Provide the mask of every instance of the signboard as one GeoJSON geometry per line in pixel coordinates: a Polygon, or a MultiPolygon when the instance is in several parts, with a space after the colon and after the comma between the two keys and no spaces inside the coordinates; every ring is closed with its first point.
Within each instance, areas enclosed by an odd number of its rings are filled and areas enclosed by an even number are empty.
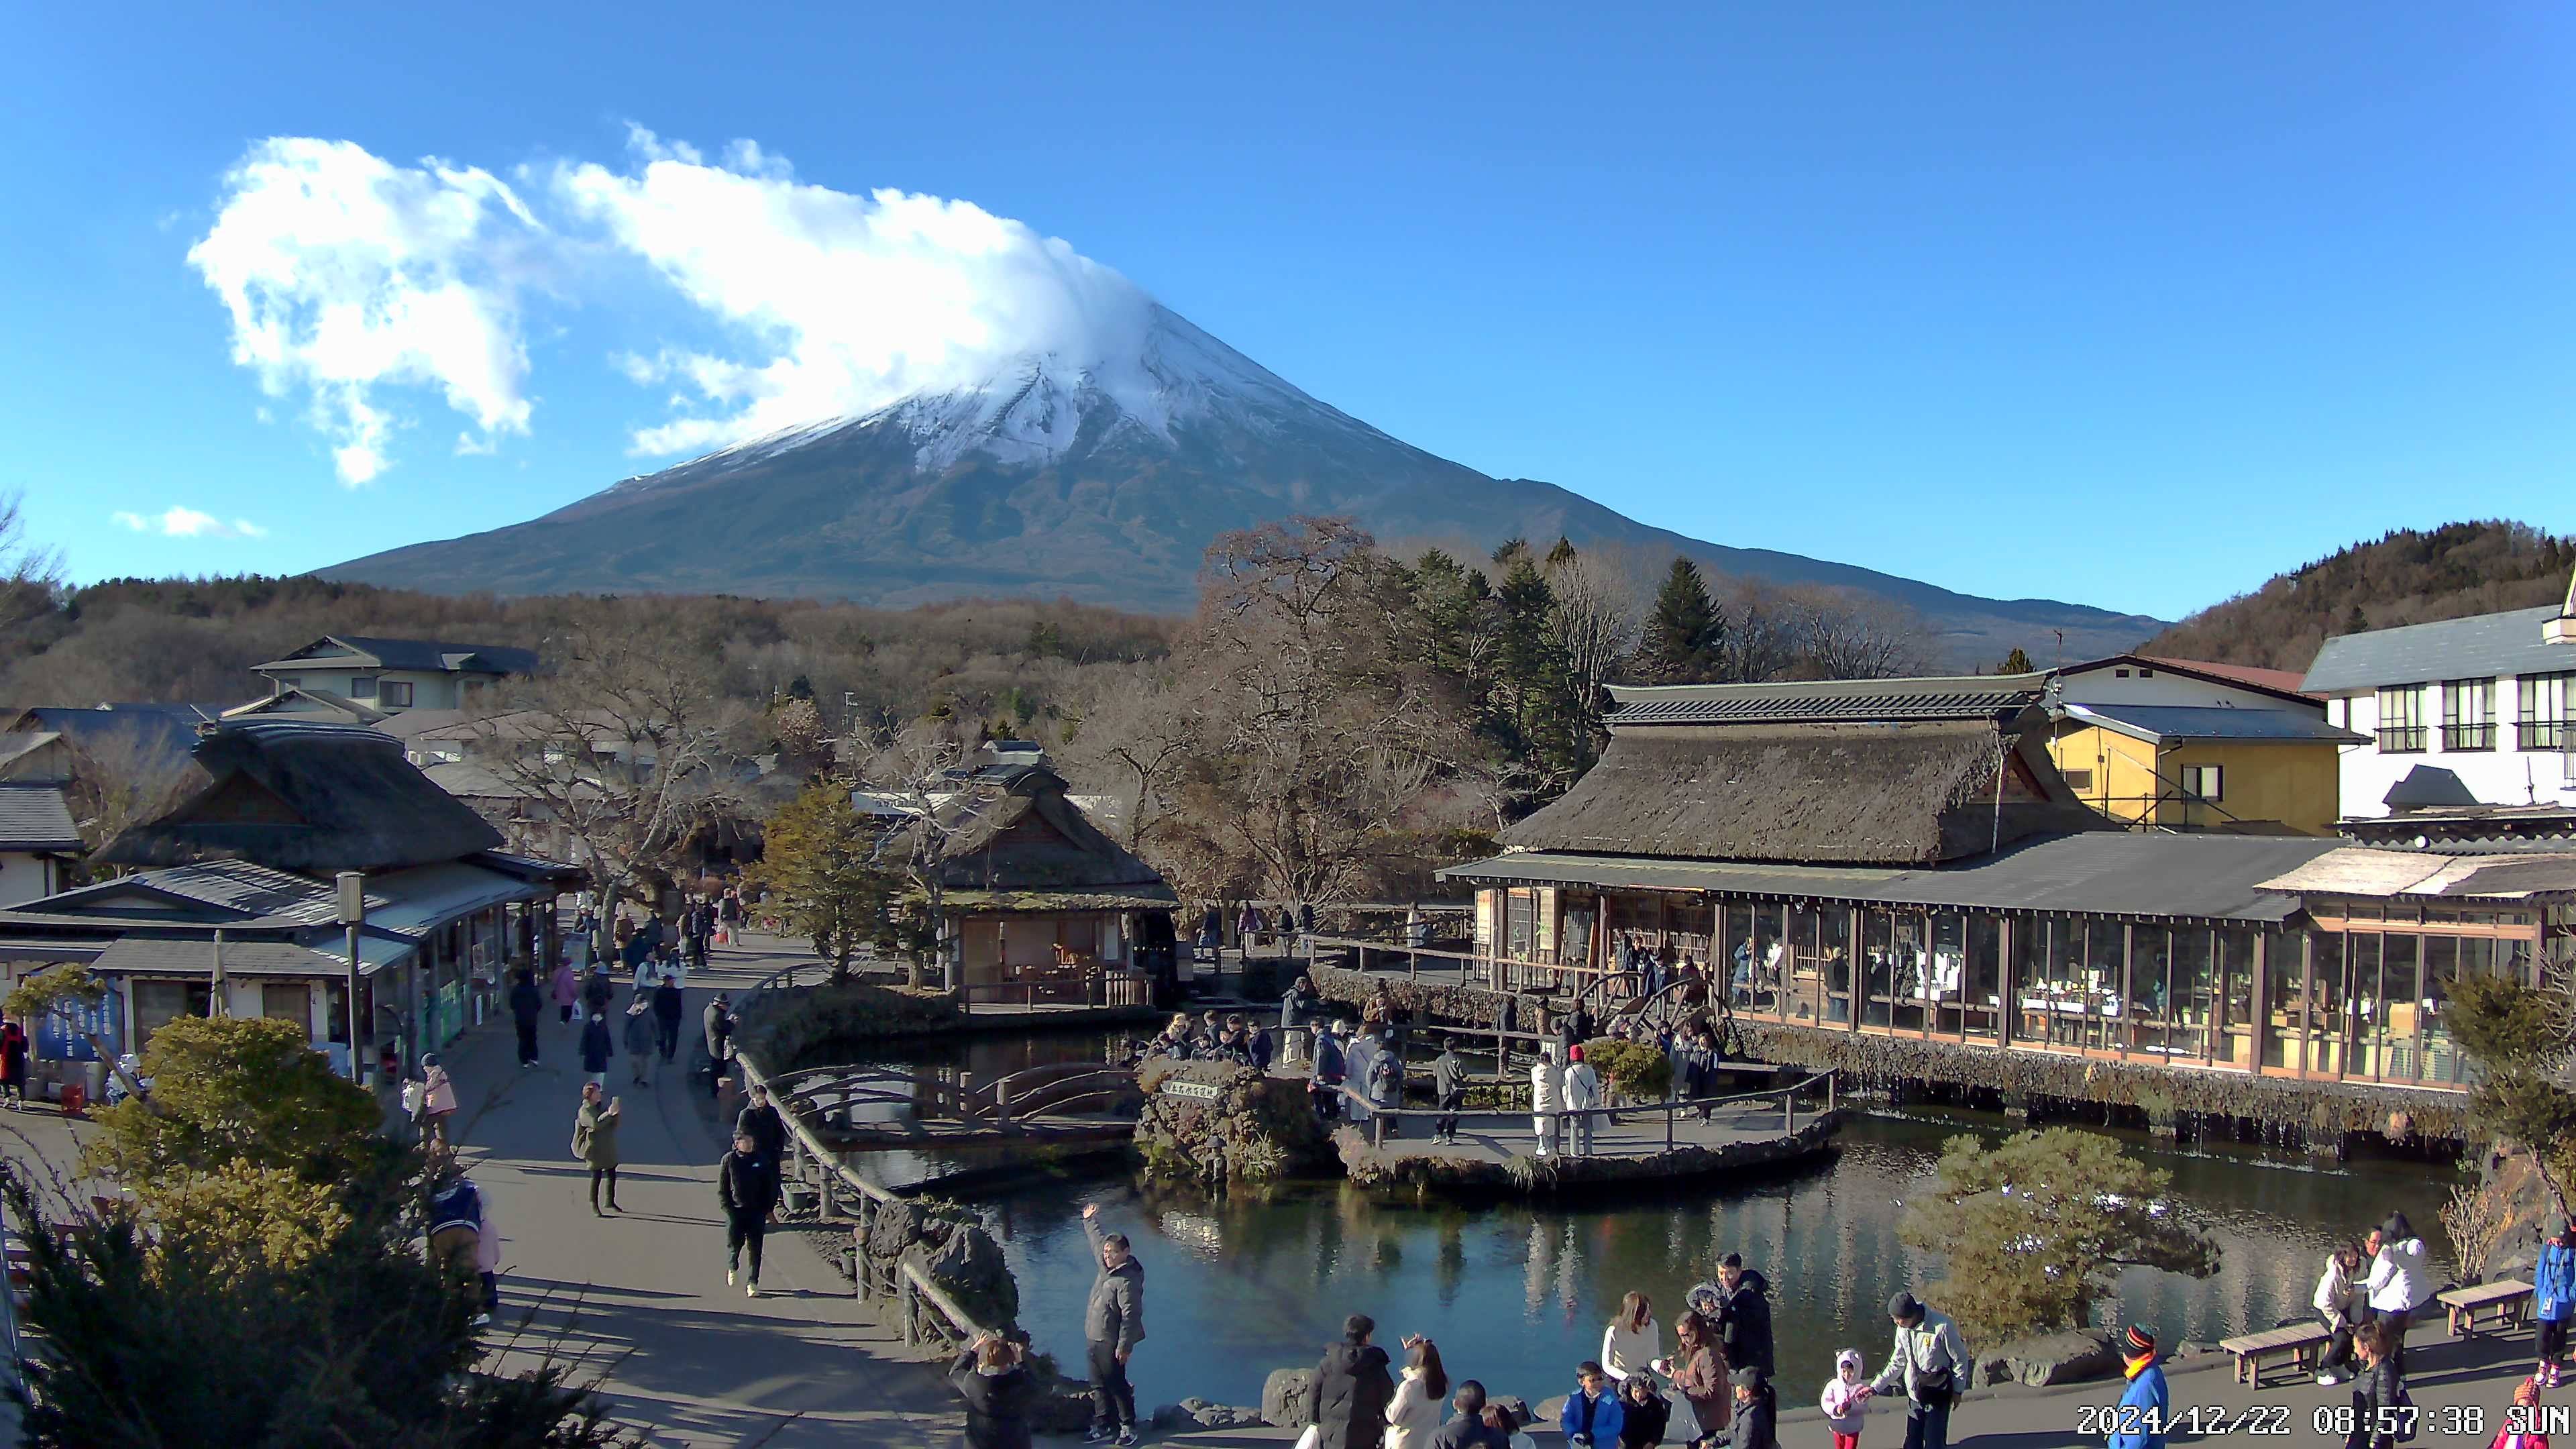
{"type": "Polygon", "coordinates": [[[1217,1085],[1183,1080],[1171,1080],[1162,1084],[1158,1090],[1161,1095],[1216,1101],[1222,1094],[1217,1085]]]}
{"type": "Polygon", "coordinates": [[[35,1056],[41,1060],[94,1061],[99,1059],[87,1035],[94,1034],[113,1051],[121,1050],[120,1036],[124,1013],[120,992],[113,985],[96,1007],[65,1006],[39,1020],[35,1036],[35,1056]]]}

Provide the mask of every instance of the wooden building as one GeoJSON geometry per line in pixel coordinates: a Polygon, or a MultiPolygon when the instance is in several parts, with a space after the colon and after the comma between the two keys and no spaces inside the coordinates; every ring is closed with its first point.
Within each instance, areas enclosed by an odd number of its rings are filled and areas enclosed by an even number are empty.
{"type": "MultiPolygon", "coordinates": [[[[2401,1092],[2459,1087],[2458,1061],[2437,1030],[2443,982],[2464,969],[2534,974],[2543,954],[2576,965],[2576,856],[2513,880],[2475,870],[2444,878],[2443,895],[2407,901],[2312,896],[2312,865],[2354,853],[2333,839],[2129,832],[2080,804],[2051,761],[2041,676],[1616,690],[1605,756],[1565,797],[1505,831],[1506,853],[1445,873],[1476,885],[1478,954],[1594,972],[1616,965],[1624,942],[1705,968],[1769,1057],[1997,1089],[2253,1116],[2246,1092],[2217,1089],[2227,1077],[2401,1092]],[[2401,911],[2358,932],[2378,945],[2350,946],[2354,910],[2401,911]],[[2350,1005],[2365,969],[2367,1011],[2350,1005]]],[[[2442,862],[2405,855],[2422,878],[2442,862]]]]}

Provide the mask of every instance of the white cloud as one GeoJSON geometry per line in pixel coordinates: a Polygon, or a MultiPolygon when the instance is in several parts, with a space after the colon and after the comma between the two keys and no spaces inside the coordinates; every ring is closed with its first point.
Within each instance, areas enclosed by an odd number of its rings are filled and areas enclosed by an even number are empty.
{"type": "Polygon", "coordinates": [[[426,160],[418,169],[394,166],[351,142],[276,137],[258,144],[229,175],[218,219],[187,256],[232,314],[234,361],[254,369],[270,395],[308,394],[311,423],[333,440],[336,471],[351,486],[372,481],[389,465],[387,442],[398,421],[378,396],[389,385],[438,385],[451,409],[473,418],[487,446],[499,433],[528,430],[527,357],[520,335],[520,298],[550,270],[544,228],[509,186],[483,170],[426,160]]]}
{"type": "Polygon", "coordinates": [[[472,426],[454,451],[480,455],[531,424],[526,310],[542,294],[570,295],[625,312],[668,312],[667,296],[612,293],[641,261],[726,340],[613,354],[608,363],[631,382],[670,396],[671,417],[632,434],[635,452],[697,452],[827,418],[866,412],[916,392],[984,384],[1035,355],[1059,378],[1086,374],[1145,416],[1153,383],[1132,367],[1154,318],[1150,299],[1130,281],[1058,240],[968,202],[884,189],[863,196],[797,181],[787,161],[744,139],[710,154],[632,126],[627,169],[567,161],[516,189],[484,170],[432,160],[398,167],[349,142],[285,137],[258,143],[228,177],[217,221],[188,256],[232,313],[235,361],[254,370],[269,394],[304,398],[346,484],[368,483],[391,465],[401,388],[433,385],[472,426]]]}
{"type": "Polygon", "coordinates": [[[742,358],[682,349],[614,360],[637,383],[676,382],[696,393],[707,410],[636,433],[638,451],[665,454],[710,448],[830,417],[867,411],[916,391],[982,383],[1019,356],[1050,353],[1073,368],[1134,352],[1150,319],[1150,300],[1127,279],[1056,240],[972,204],[888,189],[862,196],[797,182],[785,161],[744,140],[727,147],[722,166],[636,127],[630,136],[643,165],[631,175],[589,163],[558,168],[553,189],[578,218],[604,229],[614,245],[647,261],[692,303],[746,339],[742,358]]]}
{"type": "Polygon", "coordinates": [[[268,529],[239,517],[228,523],[209,514],[175,504],[160,514],[148,517],[131,511],[118,510],[111,515],[113,522],[132,531],[157,533],[163,536],[180,538],[257,539],[267,536],[268,529]]]}

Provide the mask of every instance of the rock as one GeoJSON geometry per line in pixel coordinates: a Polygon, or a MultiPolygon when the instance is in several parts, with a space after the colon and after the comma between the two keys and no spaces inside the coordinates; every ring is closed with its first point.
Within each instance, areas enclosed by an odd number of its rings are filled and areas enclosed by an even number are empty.
{"type": "Polygon", "coordinates": [[[1526,1399],[1516,1395],[1507,1395],[1488,1399],[1489,1404],[1498,1404],[1511,1410],[1517,1420],[1525,1425],[1534,1422],[1534,1416],[1526,1399]]]}
{"type": "Polygon", "coordinates": [[[1264,1422],[1260,1410],[1213,1404],[1195,1396],[1175,1405],[1167,1405],[1157,1408],[1150,1417],[1150,1425],[1157,1430],[1200,1430],[1258,1426],[1264,1422]]]}
{"type": "Polygon", "coordinates": [[[1315,1370],[1305,1368],[1284,1368],[1272,1372],[1265,1382],[1259,1414],[1261,1421],[1277,1427],[1301,1427],[1306,1423],[1315,1370]]]}
{"type": "Polygon", "coordinates": [[[1971,1388],[1992,1387],[2014,1381],[2011,1360],[2000,1356],[1988,1356],[1979,1360],[1972,1378],[1971,1388]]]}
{"type": "Polygon", "coordinates": [[[2083,1381],[2108,1376],[2119,1369],[2119,1356],[2109,1333],[2097,1330],[2076,1330],[2028,1338],[2006,1345],[1997,1351],[2006,1362],[2009,1380],[2034,1387],[2083,1381]]]}

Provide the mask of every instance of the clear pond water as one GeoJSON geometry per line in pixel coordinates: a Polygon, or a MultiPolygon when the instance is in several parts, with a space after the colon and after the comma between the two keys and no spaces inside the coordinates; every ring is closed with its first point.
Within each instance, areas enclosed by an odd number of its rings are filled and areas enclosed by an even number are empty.
{"type": "MultiPolygon", "coordinates": [[[[1861,1347],[1874,1370],[1885,1352],[1884,1300],[1903,1287],[1937,1301],[1937,1267],[1896,1240],[1904,1201],[1929,1186],[1942,1141],[1960,1131],[2002,1134],[1999,1116],[1862,1116],[1847,1129],[1836,1157],[1801,1171],[1565,1206],[1503,1201],[1460,1206],[1389,1201],[1330,1182],[1231,1198],[1139,1184],[1118,1166],[979,1196],[960,1193],[983,1212],[1019,1281],[1024,1322],[1041,1348],[1078,1362],[1082,1307],[1094,1271],[1078,1214],[1095,1201],[1109,1227],[1129,1234],[1146,1268],[1148,1337],[1130,1371],[1145,1408],[1191,1396],[1254,1405],[1270,1370],[1312,1364],[1348,1312],[1371,1313],[1386,1345],[1411,1332],[1435,1338],[1450,1372],[1533,1400],[1566,1390],[1574,1363],[1598,1354],[1603,1328],[1627,1290],[1645,1291],[1668,1326],[1684,1292],[1731,1250],[1771,1278],[1784,1403],[1812,1399],[1840,1346],[1861,1347]]],[[[2176,1148],[2124,1133],[2132,1149],[2173,1174],[2176,1208],[2221,1245],[2221,1271],[2206,1281],[2135,1269],[2122,1276],[2101,1320],[2150,1322],[2169,1340],[2218,1338],[2304,1311],[2324,1253],[2399,1207],[2445,1252],[2435,1219],[2451,1174],[2419,1158],[2386,1156],[2330,1165],[2232,1144],[2176,1148]]],[[[965,1048],[978,1074],[1039,1061],[1099,1056],[1098,1038],[1057,1038],[1034,1044],[981,1041],[965,1048]]],[[[910,1060],[966,1061],[954,1048],[913,1053],[910,1060]]],[[[888,1174],[942,1164],[881,1161],[888,1174]]]]}

